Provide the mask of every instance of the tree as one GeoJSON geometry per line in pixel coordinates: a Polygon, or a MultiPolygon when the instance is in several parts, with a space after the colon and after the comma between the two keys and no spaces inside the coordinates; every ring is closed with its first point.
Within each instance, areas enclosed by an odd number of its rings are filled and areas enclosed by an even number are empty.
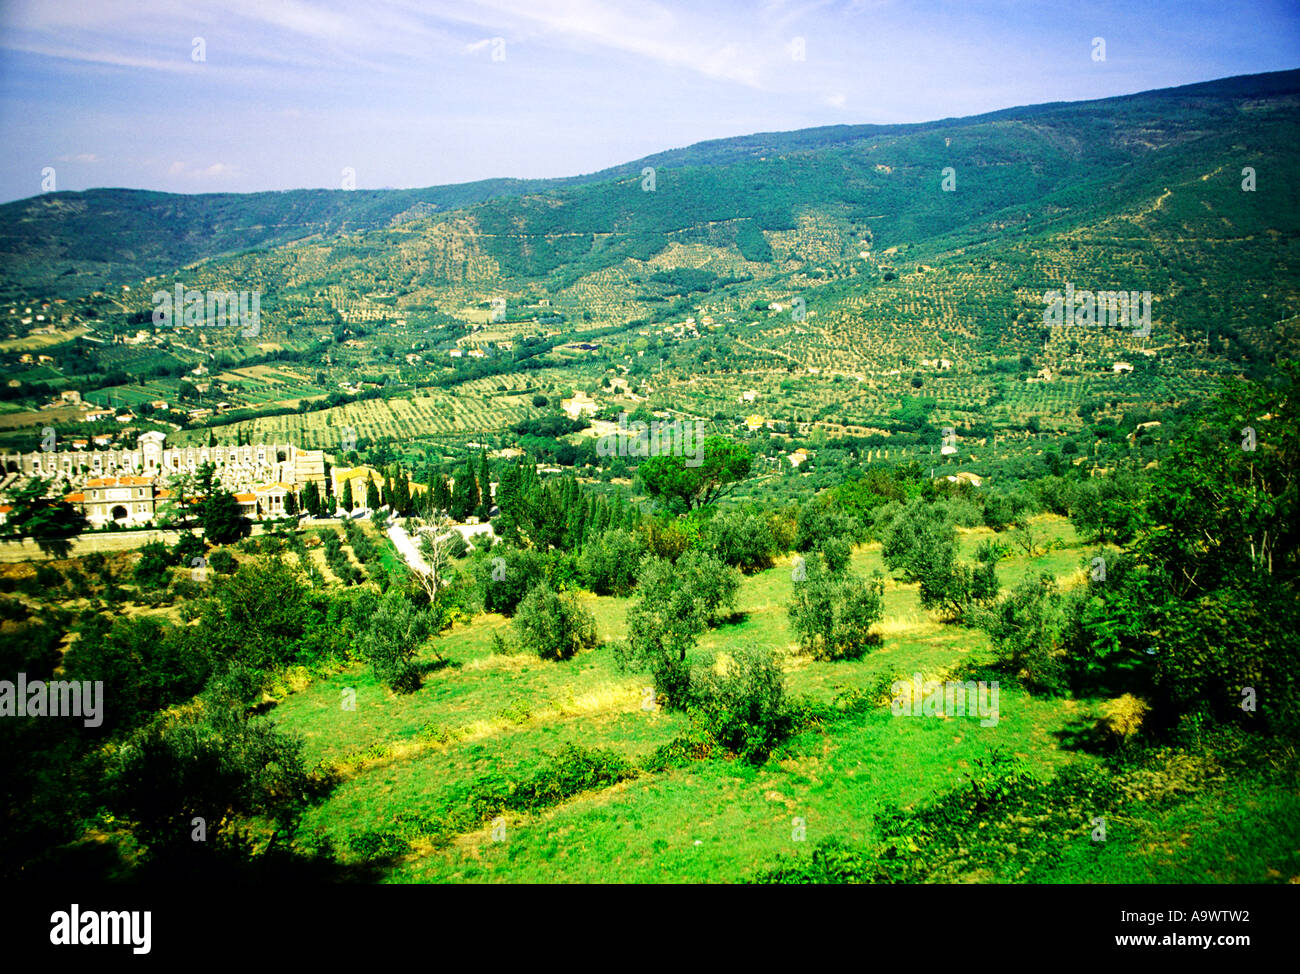
{"type": "Polygon", "coordinates": [[[450,512],[453,521],[464,522],[479,509],[480,501],[479,491],[474,469],[473,461],[469,460],[461,474],[456,477],[452,492],[450,512]]]}
{"type": "Polygon", "coordinates": [[[350,513],[355,507],[353,497],[351,479],[345,479],[343,492],[341,500],[341,506],[346,512],[350,513]]]}
{"type": "Polygon", "coordinates": [[[892,505],[881,512],[884,523],[883,530],[882,559],[891,572],[900,572],[907,581],[918,582],[927,577],[935,578],[950,567],[955,559],[956,535],[945,510],[916,496],[904,506],[892,505]]]}
{"type": "Polygon", "coordinates": [[[169,496],[157,506],[157,521],[164,526],[176,526],[185,527],[189,525],[191,514],[191,502],[197,492],[197,480],[195,476],[184,472],[175,474],[168,478],[167,483],[169,496]]]}
{"type": "Polygon", "coordinates": [[[1282,733],[1300,734],[1300,488],[1300,362],[1282,362],[1275,377],[1257,382],[1230,380],[1214,403],[1190,420],[1148,487],[1145,525],[1131,549],[1137,566],[1124,598],[1091,629],[1102,634],[1119,619],[1137,621],[1123,648],[1141,651],[1152,667],[1157,710],[1168,721],[1197,710],[1221,719],[1267,726],[1282,733]],[[1242,688],[1251,688],[1258,699],[1258,714],[1245,708],[1242,688]]]}
{"type": "Polygon", "coordinates": [[[147,543],[141,548],[139,557],[133,570],[133,576],[140,589],[151,590],[166,587],[168,580],[168,569],[174,562],[165,544],[158,541],[147,543]]]}
{"type": "Polygon", "coordinates": [[[593,539],[584,547],[578,560],[579,568],[586,586],[592,591],[601,595],[627,596],[635,588],[638,566],[647,549],[643,538],[639,533],[623,530],[610,530],[593,539]]]}
{"type": "Polygon", "coordinates": [[[512,615],[530,590],[547,577],[547,560],[541,553],[533,549],[522,549],[510,547],[496,547],[492,559],[478,562],[476,570],[483,595],[484,610],[512,615]]]}
{"type": "Polygon", "coordinates": [[[205,538],[210,544],[228,544],[249,535],[251,526],[234,495],[228,491],[216,489],[202,502],[200,519],[205,538]]]}
{"type": "Polygon", "coordinates": [[[32,477],[11,495],[11,508],[4,527],[5,534],[32,537],[43,551],[65,557],[71,548],[70,539],[88,529],[88,522],[78,506],[64,499],[70,487],[66,488],[62,497],[49,497],[50,482],[32,477]]]}
{"type": "Polygon", "coordinates": [[[64,657],[65,678],[71,680],[103,680],[106,699],[113,703],[103,709],[103,729],[110,730],[132,727],[147,720],[162,708],[187,699],[201,689],[211,673],[212,662],[206,643],[201,639],[187,639],[184,627],[175,627],[156,617],[122,617],[110,621],[101,615],[92,617],[78,628],[78,638],[71,643],[64,657]]]}
{"type": "Polygon", "coordinates": [[[480,499],[478,514],[482,520],[488,519],[492,507],[491,484],[491,473],[485,449],[481,450],[478,474],[478,484],[480,492],[480,499]]]}
{"type": "Polygon", "coordinates": [[[820,547],[829,538],[843,539],[852,542],[857,534],[857,525],[852,515],[845,513],[829,495],[824,494],[819,497],[808,501],[799,510],[797,518],[794,545],[798,551],[807,551],[820,547]]]}
{"type": "Polygon", "coordinates": [[[702,665],[693,690],[694,705],[709,733],[723,746],[751,762],[757,763],[766,758],[776,746],[790,734],[794,725],[793,716],[785,701],[785,681],[783,672],[769,651],[746,646],[731,653],[722,666],[702,665]]]}
{"type": "Polygon", "coordinates": [[[686,655],[721,609],[734,605],[740,582],[740,573],[710,554],[689,549],[675,564],[659,558],[646,558],[639,575],[635,598],[627,614],[628,643],[622,650],[622,665],[650,669],[659,694],[669,708],[684,709],[690,701],[690,671],[686,655]]]}
{"type": "Polygon", "coordinates": [[[870,628],[884,616],[883,594],[885,580],[877,573],[868,583],[849,573],[836,574],[814,561],[808,566],[805,580],[795,583],[793,597],[788,609],[792,626],[803,650],[819,660],[858,659],[882,640],[870,628]]]}
{"type": "Polygon", "coordinates": [[[1044,573],[1037,577],[1025,576],[1011,592],[990,609],[979,614],[979,625],[988,633],[1004,664],[1027,681],[1031,687],[1051,693],[1059,692],[1065,684],[1065,665],[1063,647],[1067,622],[1067,607],[1053,575],[1044,573]]]}
{"type": "Polygon", "coordinates": [[[704,440],[701,461],[697,467],[687,463],[695,458],[666,454],[645,458],[639,465],[638,474],[648,495],[663,502],[674,514],[708,505],[731,492],[749,474],[753,461],[753,455],[747,446],[722,437],[714,436],[704,440]]]}
{"type": "Polygon", "coordinates": [[[1142,503],[1140,479],[1131,472],[1121,471],[1108,476],[1090,478],[1079,485],[1071,507],[1070,518],[1076,529],[1088,539],[1102,543],[1122,544],[1132,539],[1141,521],[1142,503]]]}
{"type": "Polygon", "coordinates": [[[310,481],[303,487],[303,505],[308,514],[318,517],[322,514],[322,504],[319,492],[315,481],[310,481]]]}
{"type": "Polygon", "coordinates": [[[293,516],[298,513],[298,496],[295,491],[289,490],[286,494],[285,499],[284,510],[286,515],[293,516]]]}
{"type": "Polygon", "coordinates": [[[373,665],[376,677],[397,693],[412,693],[420,687],[420,672],[415,660],[420,647],[434,631],[433,616],[427,609],[417,608],[401,590],[391,586],[383,597],[371,619],[366,635],[366,648],[373,665]]]}
{"type": "MultiPolygon", "coordinates": [[[[276,555],[261,562],[243,564],[233,575],[219,580],[212,599],[206,601],[198,630],[202,633],[217,660],[237,663],[252,670],[261,671],[292,662],[299,653],[310,615],[307,586],[299,570],[276,555]]],[[[219,563],[214,552],[214,568],[219,563]]]]}
{"type": "Polygon", "coordinates": [[[767,519],[752,511],[727,510],[718,512],[704,524],[701,533],[704,543],[725,563],[735,567],[748,574],[769,568],[775,563],[776,544],[772,534],[771,526],[767,519]]]}
{"type": "Polygon", "coordinates": [[[206,551],[206,544],[201,538],[191,532],[185,532],[180,535],[171,551],[172,563],[184,566],[189,566],[194,558],[203,556],[206,551]]]}
{"type": "Polygon", "coordinates": [[[382,503],[380,491],[376,481],[373,477],[367,477],[366,486],[366,499],[365,503],[366,507],[373,511],[379,508],[382,503]]]}
{"type": "Polygon", "coordinates": [[[555,593],[547,583],[543,582],[531,590],[519,605],[513,622],[520,647],[546,660],[564,661],[581,651],[594,648],[599,644],[594,616],[584,607],[576,593],[555,593]]]}

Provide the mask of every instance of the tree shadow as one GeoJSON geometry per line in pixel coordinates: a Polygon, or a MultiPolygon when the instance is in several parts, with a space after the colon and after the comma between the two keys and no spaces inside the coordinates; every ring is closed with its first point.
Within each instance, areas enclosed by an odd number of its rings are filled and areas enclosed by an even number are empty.
{"type": "Polygon", "coordinates": [[[1050,733],[1057,740],[1063,750],[1073,751],[1100,756],[1107,756],[1114,753],[1117,748],[1113,735],[1109,733],[1100,720],[1093,718],[1071,717],[1066,726],[1050,733]]]}

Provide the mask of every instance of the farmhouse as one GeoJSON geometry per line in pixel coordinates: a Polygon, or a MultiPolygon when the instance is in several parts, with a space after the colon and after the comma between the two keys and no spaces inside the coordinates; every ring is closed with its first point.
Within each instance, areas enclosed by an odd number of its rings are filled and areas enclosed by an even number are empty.
{"type": "Polygon", "coordinates": [[[563,399],[561,403],[561,409],[573,419],[577,419],[584,415],[594,415],[597,408],[597,403],[583,392],[579,391],[571,398],[563,399]]]}

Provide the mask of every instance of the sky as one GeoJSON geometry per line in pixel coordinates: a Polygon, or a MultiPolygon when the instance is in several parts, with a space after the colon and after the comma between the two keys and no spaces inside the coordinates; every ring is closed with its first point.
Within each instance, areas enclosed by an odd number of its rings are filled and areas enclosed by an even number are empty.
{"type": "Polygon", "coordinates": [[[502,176],[535,178],[581,174],[707,139],[832,124],[917,122],[1037,103],[1098,98],[1238,75],[1300,67],[1300,4],[1292,0],[1128,0],[1092,3],[1027,0],[670,0],[364,0],[354,3],[287,0],[0,0],[0,202],[47,191],[126,187],[186,193],[325,188],[411,188],[502,176]]]}

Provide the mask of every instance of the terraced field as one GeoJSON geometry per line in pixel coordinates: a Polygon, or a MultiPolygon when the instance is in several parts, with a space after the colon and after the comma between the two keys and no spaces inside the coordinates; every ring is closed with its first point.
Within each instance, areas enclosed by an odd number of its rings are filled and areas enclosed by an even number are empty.
{"type": "MultiPolygon", "coordinates": [[[[567,742],[606,748],[639,762],[686,730],[684,717],[644,707],[646,676],[619,671],[608,646],[563,664],[491,653],[491,637],[508,622],[493,614],[457,627],[430,644],[449,664],[429,671],[419,693],[395,698],[361,668],[338,674],[282,701],[270,715],[282,728],[304,736],[308,758],[339,770],[344,780],[328,799],[307,814],[301,832],[328,836],[345,853],[366,831],[405,834],[410,847],[386,871],[389,881],[742,881],[778,854],[798,851],[791,838],[793,817],[805,819],[810,841],[834,835],[855,842],[872,837],[874,816],[888,804],[912,805],[956,785],[962,771],[997,747],[1012,751],[1042,773],[1091,757],[1061,748],[1060,739],[1071,726],[1096,716],[1094,703],[1059,703],[1004,688],[997,727],[981,727],[977,719],[904,720],[883,709],[803,734],[759,770],[736,761],[710,760],[663,772],[643,773],[617,786],[584,794],[540,814],[508,817],[503,838],[490,822],[456,835],[433,836],[410,823],[440,821],[485,774],[517,781],[567,742]],[[339,709],[342,688],[356,689],[357,710],[339,709]]],[[[882,646],[857,663],[814,663],[797,655],[784,607],[792,592],[788,562],[744,581],[737,620],[707,634],[699,651],[724,654],[737,645],[765,646],[783,655],[791,691],[828,703],[848,688],[869,691],[882,679],[922,672],[929,678],[971,667],[987,653],[985,637],[934,622],[919,606],[914,585],[888,584],[882,646]]],[[[1077,580],[1083,551],[1066,522],[1046,517],[1044,532],[1062,546],[1032,560],[1010,558],[1000,569],[1006,587],[1028,572],[1049,571],[1077,580]]],[[[623,637],[627,600],[585,596],[605,641],[623,637]]],[[[865,573],[881,567],[877,545],[855,553],[854,569],[865,573]]],[[[964,531],[962,542],[968,553],[987,530],[964,531]]],[[[1087,826],[1082,822],[1078,834],[1061,838],[1087,845],[1087,826]]]]}

